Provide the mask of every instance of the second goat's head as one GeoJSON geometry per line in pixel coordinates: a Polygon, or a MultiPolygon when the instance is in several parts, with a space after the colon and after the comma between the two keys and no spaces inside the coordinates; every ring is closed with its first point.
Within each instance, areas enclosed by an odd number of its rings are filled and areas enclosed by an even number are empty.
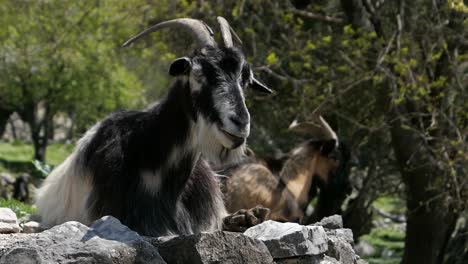
{"type": "Polygon", "coordinates": [[[190,102],[193,114],[193,119],[196,124],[195,139],[203,155],[213,162],[227,162],[239,159],[244,153],[246,139],[250,132],[250,116],[245,103],[244,90],[249,87],[261,93],[267,94],[272,93],[270,89],[258,81],[255,77],[241,50],[234,46],[231,31],[238,43],[240,40],[224,18],[218,17],[223,44],[219,45],[214,41],[212,29],[201,20],[182,18],[161,22],[147,29],[125,42],[123,46],[127,46],[143,36],[162,28],[168,28],[179,29],[191,34],[198,46],[191,55],[173,60],[168,73],[180,79],[190,95],[190,102]]]}

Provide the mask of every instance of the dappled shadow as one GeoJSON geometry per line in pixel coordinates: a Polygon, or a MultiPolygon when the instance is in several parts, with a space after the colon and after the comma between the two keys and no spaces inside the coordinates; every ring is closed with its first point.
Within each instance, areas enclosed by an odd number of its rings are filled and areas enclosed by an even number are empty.
{"type": "Polygon", "coordinates": [[[118,219],[110,216],[106,216],[93,223],[90,228],[86,233],[81,239],[82,242],[85,242],[95,237],[107,240],[111,240],[121,242],[126,244],[141,240],[142,238],[139,234],[121,223],[118,219]]]}

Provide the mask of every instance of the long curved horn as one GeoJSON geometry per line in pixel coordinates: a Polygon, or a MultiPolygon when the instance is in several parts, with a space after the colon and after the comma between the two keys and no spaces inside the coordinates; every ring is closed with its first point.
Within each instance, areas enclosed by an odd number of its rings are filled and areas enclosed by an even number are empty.
{"type": "Polygon", "coordinates": [[[320,128],[320,126],[314,123],[310,122],[298,122],[296,118],[293,122],[289,125],[288,130],[298,133],[305,134],[312,134],[312,136],[317,137],[321,137],[320,128]]]}
{"type": "Polygon", "coordinates": [[[232,34],[238,43],[242,44],[242,42],[239,37],[235,32],[230,26],[228,22],[224,17],[218,16],[217,19],[218,23],[219,23],[223,40],[225,46],[228,47],[232,47],[233,45],[232,34]]]}
{"type": "Polygon", "coordinates": [[[332,129],[329,124],[325,121],[321,115],[313,115],[312,120],[313,122],[308,121],[299,123],[295,119],[290,125],[288,130],[299,133],[312,135],[314,137],[318,139],[325,140],[329,140],[333,139],[338,143],[338,138],[336,134],[332,129]]]}
{"type": "Polygon", "coordinates": [[[136,35],[132,37],[123,44],[123,48],[128,46],[135,41],[146,35],[151,33],[159,29],[168,27],[179,28],[188,31],[196,39],[200,46],[205,46],[207,45],[216,46],[216,42],[214,41],[212,29],[206,24],[200,20],[188,18],[178,18],[180,19],[175,19],[161,22],[148,28],[136,35]]]}
{"type": "Polygon", "coordinates": [[[323,118],[321,115],[318,115],[318,120],[322,129],[324,136],[325,134],[326,139],[334,139],[338,144],[338,138],[336,134],[330,126],[323,118]]]}

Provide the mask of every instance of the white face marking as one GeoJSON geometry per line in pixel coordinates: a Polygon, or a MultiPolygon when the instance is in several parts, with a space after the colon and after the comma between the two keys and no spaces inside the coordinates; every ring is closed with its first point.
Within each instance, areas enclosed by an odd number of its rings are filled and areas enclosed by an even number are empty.
{"type": "Polygon", "coordinates": [[[220,85],[217,87],[205,87],[207,80],[203,74],[201,65],[195,62],[192,66],[188,79],[191,88],[191,92],[199,92],[203,89],[207,89],[211,88],[210,93],[212,97],[214,110],[218,113],[221,122],[216,124],[206,119],[202,115],[198,115],[194,133],[195,137],[193,140],[195,147],[209,160],[216,163],[222,163],[227,161],[238,160],[244,155],[245,143],[241,146],[233,150],[231,148],[236,144],[231,137],[227,136],[225,132],[241,138],[247,138],[250,132],[250,123],[248,121],[250,117],[244,99],[244,94],[240,84],[242,79],[242,75],[237,76],[235,82],[222,76],[218,76],[220,85]],[[239,120],[245,124],[242,128],[236,120],[239,112],[242,114],[242,118],[247,118],[248,120],[239,120]],[[240,107],[244,109],[237,109],[240,107]]]}
{"type": "Polygon", "coordinates": [[[193,141],[196,142],[197,148],[208,160],[216,164],[231,163],[237,162],[241,161],[245,154],[245,143],[239,147],[235,149],[228,149],[232,144],[219,130],[216,125],[214,125],[206,121],[202,116],[198,116],[198,119],[195,134],[196,132],[196,140],[193,141]]]}
{"type": "MultiPolygon", "coordinates": [[[[250,132],[250,121],[246,127],[240,128],[235,124],[231,121],[230,116],[236,116],[235,107],[236,107],[235,102],[229,100],[229,92],[227,87],[223,87],[222,92],[214,93],[214,100],[215,104],[214,106],[219,114],[223,124],[223,129],[232,134],[240,137],[247,138],[250,132]]],[[[240,78],[237,82],[236,88],[240,94],[243,102],[237,102],[237,104],[247,110],[247,118],[251,118],[248,113],[247,107],[245,103],[243,91],[240,85],[240,78]]]]}
{"type": "Polygon", "coordinates": [[[206,82],[206,78],[203,75],[201,66],[198,64],[193,64],[191,71],[189,75],[189,80],[192,93],[193,92],[202,90],[201,89],[202,85],[206,82]]]}

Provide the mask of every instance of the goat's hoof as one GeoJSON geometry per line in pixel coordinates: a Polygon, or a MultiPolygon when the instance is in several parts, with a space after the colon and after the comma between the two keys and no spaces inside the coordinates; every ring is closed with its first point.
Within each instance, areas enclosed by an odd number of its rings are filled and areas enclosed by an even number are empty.
{"type": "Polygon", "coordinates": [[[229,215],[223,219],[223,231],[239,232],[243,232],[250,227],[257,225],[269,219],[270,209],[261,206],[257,206],[248,210],[242,209],[233,214],[229,215]]]}

